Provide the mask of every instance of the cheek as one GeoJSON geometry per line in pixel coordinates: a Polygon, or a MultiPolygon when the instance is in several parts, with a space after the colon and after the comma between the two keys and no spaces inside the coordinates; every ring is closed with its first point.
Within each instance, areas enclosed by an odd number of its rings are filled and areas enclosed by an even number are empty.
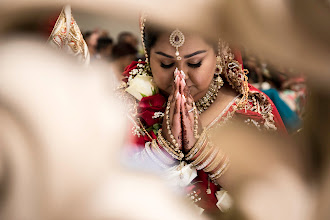
{"type": "Polygon", "coordinates": [[[173,83],[174,78],[173,77],[173,73],[171,73],[175,70],[169,69],[164,69],[162,68],[158,65],[153,65],[151,61],[150,65],[153,76],[154,81],[159,89],[166,93],[170,94],[172,89],[171,87],[173,83]]]}
{"type": "Polygon", "coordinates": [[[199,90],[203,90],[208,89],[210,83],[214,75],[215,69],[215,63],[213,66],[213,62],[209,62],[211,63],[206,63],[202,66],[199,68],[195,70],[194,69],[192,73],[190,76],[191,80],[194,84],[197,89],[199,90]]]}

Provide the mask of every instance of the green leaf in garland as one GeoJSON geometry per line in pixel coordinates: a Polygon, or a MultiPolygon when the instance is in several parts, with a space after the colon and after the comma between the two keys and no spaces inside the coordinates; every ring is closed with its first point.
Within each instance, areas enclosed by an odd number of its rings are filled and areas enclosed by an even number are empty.
{"type": "Polygon", "coordinates": [[[139,94],[143,97],[147,97],[148,96],[142,93],[139,94]]]}
{"type": "Polygon", "coordinates": [[[158,94],[157,93],[156,89],[152,88],[151,87],[152,93],[152,95],[158,94]]]}
{"type": "Polygon", "coordinates": [[[161,126],[159,123],[157,123],[153,125],[153,128],[157,130],[159,130],[161,126]]]}

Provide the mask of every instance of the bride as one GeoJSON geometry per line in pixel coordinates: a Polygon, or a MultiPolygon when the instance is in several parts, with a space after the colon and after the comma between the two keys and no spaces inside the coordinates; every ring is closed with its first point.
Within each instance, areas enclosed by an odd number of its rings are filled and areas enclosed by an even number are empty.
{"type": "Polygon", "coordinates": [[[228,44],[221,41],[215,46],[196,34],[185,33],[178,29],[168,30],[158,28],[147,23],[146,17],[141,17],[141,32],[146,61],[134,62],[126,68],[124,73],[125,79],[120,90],[125,98],[129,99],[132,104],[130,108],[131,118],[134,124],[133,133],[136,145],[141,147],[135,156],[136,160],[142,162],[152,161],[154,165],[164,170],[167,176],[175,185],[185,188],[190,199],[204,211],[227,210],[230,200],[225,191],[220,189],[229,185],[226,180],[226,176],[230,174],[230,158],[221,150],[221,146],[216,146],[210,141],[209,131],[233,119],[238,118],[260,130],[279,131],[286,132],[281,119],[274,105],[267,96],[247,83],[246,70],[242,69],[239,53],[235,56],[228,44]]]}

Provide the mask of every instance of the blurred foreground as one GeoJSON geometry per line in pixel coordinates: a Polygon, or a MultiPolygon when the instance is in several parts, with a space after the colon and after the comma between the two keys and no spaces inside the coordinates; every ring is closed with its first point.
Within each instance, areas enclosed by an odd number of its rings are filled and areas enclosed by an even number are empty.
{"type": "MultiPolygon", "coordinates": [[[[107,66],[104,62],[96,67],[82,67],[72,57],[45,47],[45,42],[35,34],[37,28],[26,24],[33,24],[33,11],[58,11],[58,4],[34,0],[35,1],[1,2],[0,13],[1,18],[21,14],[14,19],[1,19],[0,68],[0,219],[18,220],[23,219],[172,219],[202,219],[190,204],[186,204],[183,198],[172,191],[156,174],[126,167],[120,162],[121,150],[125,144],[125,133],[129,133],[124,106],[113,95],[113,78],[109,76],[107,66]]],[[[324,12],[330,9],[328,1],[318,1],[313,4],[303,1],[277,1],[271,6],[255,1],[239,4],[235,1],[211,1],[197,12],[206,15],[199,21],[184,13],[179,15],[185,28],[204,33],[208,28],[208,37],[215,39],[219,32],[259,54],[286,67],[293,67],[307,77],[310,94],[304,116],[303,130],[286,139],[260,134],[243,126],[234,124],[217,131],[217,139],[231,155],[233,163],[232,189],[235,205],[230,214],[214,217],[220,219],[307,219],[329,219],[330,190],[329,113],[329,45],[329,29],[325,30],[330,19],[320,19],[321,15],[330,17],[324,12]],[[214,13],[216,9],[227,13],[214,13]],[[298,3],[301,7],[293,8],[298,3]],[[303,12],[308,16],[302,17],[303,12]]],[[[93,3],[72,1],[73,8],[90,11],[96,15],[110,13],[130,19],[130,14],[133,18],[143,6],[153,7],[153,12],[161,25],[170,25],[179,17],[175,11],[186,7],[187,1],[181,1],[173,11],[173,16],[164,15],[162,1],[141,1],[138,6],[134,2],[104,1],[98,0],[93,3]]],[[[189,10],[196,13],[201,1],[193,1],[189,10]]]]}

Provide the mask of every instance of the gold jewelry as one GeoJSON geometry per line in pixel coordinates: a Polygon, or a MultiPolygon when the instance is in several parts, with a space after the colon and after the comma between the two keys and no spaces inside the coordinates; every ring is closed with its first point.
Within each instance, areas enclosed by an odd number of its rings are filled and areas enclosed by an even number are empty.
{"type": "Polygon", "coordinates": [[[145,61],[148,65],[148,56],[145,44],[145,39],[144,34],[145,36],[144,30],[145,32],[145,25],[147,16],[148,15],[145,14],[141,15],[140,20],[140,27],[141,39],[142,45],[144,52],[145,57],[145,61]]]}
{"type": "Polygon", "coordinates": [[[197,139],[199,139],[200,135],[198,133],[198,111],[196,107],[195,102],[193,102],[194,116],[194,137],[197,139]]]}
{"type": "Polygon", "coordinates": [[[206,133],[206,129],[204,129],[200,136],[200,137],[192,148],[185,157],[186,157],[186,160],[190,160],[196,155],[198,151],[202,149],[201,147],[202,147],[205,142],[207,137],[206,133]]]}
{"type": "Polygon", "coordinates": [[[159,156],[161,161],[162,161],[166,164],[168,165],[172,165],[174,162],[174,161],[164,154],[164,152],[160,149],[158,144],[156,140],[154,139],[153,138],[151,145],[153,150],[154,148],[155,150],[156,151],[158,156],[159,156]]]}
{"type": "Polygon", "coordinates": [[[209,166],[210,162],[214,160],[215,159],[217,154],[218,154],[218,149],[215,149],[211,154],[201,165],[197,166],[196,167],[197,170],[201,170],[208,166],[209,166]]]}
{"type": "Polygon", "coordinates": [[[177,151],[179,149],[179,145],[174,136],[172,133],[171,129],[169,116],[170,106],[170,100],[169,102],[168,100],[167,105],[165,112],[165,116],[166,122],[168,133],[174,146],[175,146],[175,150],[177,151]]]}
{"type": "Polygon", "coordinates": [[[176,48],[176,52],[175,54],[177,58],[177,60],[181,60],[182,59],[179,53],[179,52],[178,48],[182,46],[183,45],[185,41],[185,37],[183,33],[178,29],[175,29],[171,34],[169,38],[170,44],[174,47],[176,48]]]}
{"type": "Polygon", "coordinates": [[[170,167],[166,165],[155,156],[150,148],[150,146],[151,142],[147,142],[145,145],[145,149],[147,153],[147,154],[151,159],[153,161],[162,168],[167,169],[165,168],[169,168],[170,167]]]}
{"type": "Polygon", "coordinates": [[[196,166],[202,162],[206,157],[209,153],[209,152],[213,150],[213,145],[207,144],[203,151],[201,152],[193,162],[190,163],[195,166],[196,166]]]}
{"type": "Polygon", "coordinates": [[[206,110],[207,110],[210,105],[216,100],[218,93],[219,90],[223,84],[223,82],[221,78],[220,82],[213,78],[210,85],[208,90],[206,94],[200,99],[196,102],[196,106],[198,110],[199,114],[200,114],[206,110]]]}
{"type": "Polygon", "coordinates": [[[158,140],[160,145],[174,158],[178,160],[183,160],[181,159],[185,156],[184,155],[181,150],[174,151],[176,150],[170,146],[170,143],[168,144],[164,137],[163,137],[161,133],[162,133],[162,129],[159,129],[158,132],[157,140],[158,140]]]}
{"type": "Polygon", "coordinates": [[[216,156],[214,160],[210,163],[210,165],[205,168],[204,167],[204,172],[210,172],[217,168],[225,156],[225,154],[224,154],[220,151],[219,151],[216,156]]]}
{"type": "Polygon", "coordinates": [[[196,102],[196,105],[198,110],[200,114],[206,110],[216,99],[218,94],[218,92],[223,85],[224,84],[223,80],[220,76],[223,70],[223,64],[221,56],[221,41],[219,38],[218,45],[218,53],[216,57],[216,68],[214,76],[207,92],[203,97],[196,102]]]}
{"type": "Polygon", "coordinates": [[[213,179],[213,181],[221,177],[225,172],[228,168],[230,164],[230,162],[228,158],[226,158],[226,159],[222,166],[213,174],[209,176],[212,181],[213,179]]]}

